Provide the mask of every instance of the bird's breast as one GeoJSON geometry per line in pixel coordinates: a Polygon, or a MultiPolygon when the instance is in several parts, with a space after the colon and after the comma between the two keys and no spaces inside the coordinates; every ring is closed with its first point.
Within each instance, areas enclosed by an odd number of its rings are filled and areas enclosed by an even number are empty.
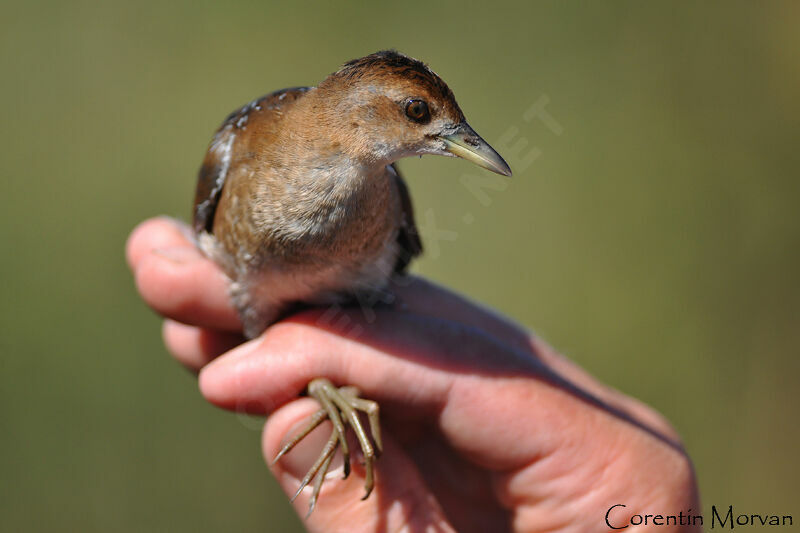
{"type": "Polygon", "coordinates": [[[402,217],[400,200],[394,175],[386,171],[379,175],[368,176],[356,187],[318,181],[304,186],[291,181],[280,186],[264,182],[248,202],[230,203],[238,209],[223,211],[227,221],[222,231],[200,242],[204,250],[226,268],[234,282],[233,297],[249,336],[256,335],[295,302],[324,305],[342,302],[384,290],[394,271],[400,251],[398,239],[402,217]],[[240,212],[235,222],[232,217],[235,210],[240,212]]]}
{"type": "Polygon", "coordinates": [[[272,262],[279,261],[291,263],[346,263],[361,264],[382,252],[388,240],[395,239],[401,219],[399,199],[390,175],[384,170],[376,174],[367,174],[358,168],[347,166],[331,169],[322,163],[306,170],[304,175],[294,175],[277,183],[273,180],[264,180],[253,204],[255,226],[261,229],[264,260],[272,262]]]}

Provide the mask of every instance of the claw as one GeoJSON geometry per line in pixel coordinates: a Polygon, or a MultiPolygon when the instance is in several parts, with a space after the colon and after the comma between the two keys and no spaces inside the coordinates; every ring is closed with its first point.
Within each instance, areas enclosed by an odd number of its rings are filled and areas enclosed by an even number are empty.
{"type": "Polygon", "coordinates": [[[312,381],[308,387],[309,394],[319,402],[322,408],[311,416],[307,425],[283,447],[274,459],[273,464],[290,451],[304,438],[327,418],[331,420],[334,427],[319,457],[306,474],[291,500],[292,502],[314,478],[313,492],[309,502],[308,518],[313,511],[316,505],[322,484],[330,466],[334,454],[337,448],[341,447],[344,458],[344,477],[347,478],[350,472],[350,454],[345,432],[345,424],[350,426],[355,433],[364,458],[365,474],[365,494],[362,500],[366,499],[371,493],[374,487],[374,463],[382,448],[382,444],[380,432],[378,404],[372,401],[359,398],[359,391],[354,387],[346,387],[336,388],[329,380],[321,378],[312,381]],[[370,432],[375,447],[367,436],[359,416],[358,411],[366,413],[368,417],[370,432]]]}
{"type": "Polygon", "coordinates": [[[332,454],[327,457],[322,465],[321,469],[316,478],[311,498],[309,502],[309,509],[306,515],[306,520],[311,514],[315,507],[321,487],[330,465],[333,456],[332,454]]]}
{"type": "Polygon", "coordinates": [[[291,439],[280,451],[276,456],[272,462],[273,465],[276,464],[281,457],[290,451],[306,436],[321,423],[325,420],[327,414],[324,410],[320,410],[310,417],[309,422],[305,428],[291,439]]]}
{"type": "Polygon", "coordinates": [[[320,456],[304,477],[299,488],[290,501],[294,501],[297,497],[313,478],[325,463],[332,457],[335,450],[337,437],[335,433],[334,432],[326,443],[320,456]]]}

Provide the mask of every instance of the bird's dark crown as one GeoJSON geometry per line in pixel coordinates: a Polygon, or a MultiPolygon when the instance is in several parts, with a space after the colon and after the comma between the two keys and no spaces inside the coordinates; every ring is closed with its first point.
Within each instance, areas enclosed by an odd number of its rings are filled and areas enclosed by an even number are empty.
{"type": "Polygon", "coordinates": [[[444,101],[456,101],[453,93],[444,81],[424,63],[394,50],[383,50],[345,63],[339,70],[330,76],[334,78],[353,82],[395,75],[424,87],[433,95],[444,101]]]}

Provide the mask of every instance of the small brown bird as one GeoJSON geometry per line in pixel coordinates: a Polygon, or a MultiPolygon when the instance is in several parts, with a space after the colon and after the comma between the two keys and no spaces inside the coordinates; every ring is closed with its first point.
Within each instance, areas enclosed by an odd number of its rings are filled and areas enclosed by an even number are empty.
{"type": "MultiPolygon", "coordinates": [[[[199,174],[194,211],[194,226],[199,247],[222,267],[231,280],[231,296],[241,318],[246,336],[251,338],[300,305],[326,305],[371,299],[387,290],[391,276],[402,275],[410,260],[422,252],[408,191],[394,164],[399,158],[427,154],[458,156],[504,176],[512,175],[507,163],[469,126],[450,89],[441,78],[421,62],[394,51],[383,51],[349,62],[315,87],[284,88],[254,101],[231,114],[214,135],[199,174]]],[[[286,445],[276,460],[328,417],[335,427],[322,453],[301,484],[297,494],[317,475],[310,505],[310,514],[337,446],[343,450],[346,478],[350,467],[345,425],[353,427],[366,462],[366,499],[373,487],[373,462],[381,447],[377,404],[359,397],[354,387],[337,387],[324,377],[310,382],[308,391],[323,407],[311,418],[308,427],[286,445]],[[375,450],[356,412],[367,412],[375,450]]]]}

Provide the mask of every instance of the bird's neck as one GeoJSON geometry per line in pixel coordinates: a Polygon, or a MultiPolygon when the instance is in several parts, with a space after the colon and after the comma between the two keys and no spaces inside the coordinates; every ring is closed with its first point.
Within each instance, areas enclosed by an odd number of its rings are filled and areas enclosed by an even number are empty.
{"type": "Polygon", "coordinates": [[[306,190],[313,201],[347,202],[363,196],[387,193],[386,169],[393,161],[388,152],[384,153],[376,149],[364,132],[354,129],[348,120],[343,119],[333,97],[329,95],[320,95],[318,89],[312,89],[303,99],[299,100],[283,122],[282,145],[276,155],[282,161],[291,181],[306,190]]]}
{"type": "Polygon", "coordinates": [[[390,162],[378,158],[372,159],[360,157],[346,148],[337,133],[325,120],[315,121],[306,119],[313,114],[302,113],[303,120],[286,120],[283,134],[272,158],[282,170],[279,188],[286,201],[280,201],[277,213],[274,206],[270,207],[271,216],[279,217],[290,223],[277,225],[293,234],[284,236],[289,240],[306,240],[311,236],[326,239],[333,235],[349,235],[350,231],[372,225],[385,225],[385,218],[395,209],[387,207],[393,202],[394,185],[387,166],[390,162]]]}
{"type": "Polygon", "coordinates": [[[336,86],[325,86],[311,89],[290,111],[290,115],[283,122],[285,128],[290,128],[290,134],[283,137],[299,140],[299,149],[305,154],[313,153],[319,159],[362,168],[365,174],[372,174],[381,170],[402,155],[396,152],[384,131],[375,127],[374,120],[365,120],[364,115],[370,116],[375,113],[374,109],[364,105],[363,101],[366,97],[359,92],[336,86]]]}

